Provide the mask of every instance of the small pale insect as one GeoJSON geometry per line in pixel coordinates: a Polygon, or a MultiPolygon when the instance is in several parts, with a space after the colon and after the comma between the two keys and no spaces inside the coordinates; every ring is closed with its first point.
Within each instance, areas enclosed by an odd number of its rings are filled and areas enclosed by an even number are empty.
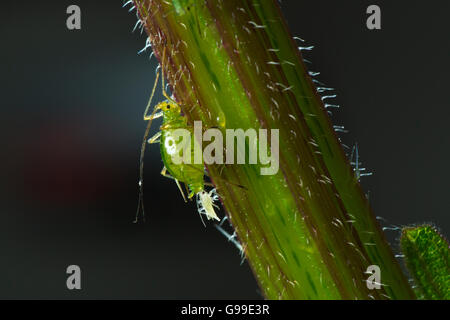
{"type": "MultiPolygon", "coordinates": [[[[187,120],[181,113],[181,108],[174,100],[169,97],[164,88],[164,75],[161,76],[162,92],[167,100],[159,103],[155,106],[151,115],[147,115],[159,76],[158,72],[150,99],[144,114],[144,120],[149,122],[148,123],[141,149],[139,191],[138,209],[136,215],[136,222],[140,209],[144,212],[143,195],[143,160],[148,133],[153,119],[162,117],[163,121],[159,132],[147,140],[149,144],[159,143],[161,156],[164,166],[161,172],[163,176],[173,179],[176,183],[185,201],[186,197],[182,188],[180,182],[185,184],[189,190],[188,199],[196,197],[199,214],[206,216],[208,220],[213,219],[220,220],[215,212],[214,208],[218,206],[214,202],[218,200],[218,196],[214,188],[208,192],[205,189],[205,185],[212,185],[204,181],[204,166],[203,162],[199,164],[182,163],[174,163],[172,155],[180,150],[185,150],[184,140],[178,141],[174,131],[178,129],[184,129],[190,131],[192,136],[193,131],[192,127],[188,125],[187,120]]],[[[196,143],[195,137],[187,143],[196,143]]],[[[194,147],[190,148],[192,154],[194,151],[194,147]]],[[[165,50],[162,58],[164,63],[165,50]]]]}

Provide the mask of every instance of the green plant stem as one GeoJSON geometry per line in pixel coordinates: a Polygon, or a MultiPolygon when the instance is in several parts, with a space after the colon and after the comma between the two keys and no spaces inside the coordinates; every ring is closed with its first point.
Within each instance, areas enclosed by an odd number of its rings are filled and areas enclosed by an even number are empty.
{"type": "Polygon", "coordinates": [[[135,4],[157,58],[161,60],[165,48],[164,71],[173,93],[189,123],[201,119],[204,128],[213,127],[232,129],[279,129],[279,172],[273,176],[260,175],[261,165],[208,165],[208,171],[219,192],[223,204],[241,242],[250,265],[265,296],[271,299],[411,299],[415,297],[379,227],[334,131],[323,102],[306,69],[296,44],[289,32],[276,1],[268,0],[239,1],[233,0],[190,1],[186,0],[134,0],[135,4]],[[378,265],[381,269],[382,289],[368,290],[365,280],[369,277],[365,272],[369,265],[378,265]],[[246,186],[245,192],[233,184],[246,186]]]}
{"type": "Polygon", "coordinates": [[[435,300],[450,299],[450,256],[449,243],[432,226],[426,225],[421,226],[403,228],[400,243],[407,267],[415,282],[417,294],[420,299],[430,299],[435,300]]]}

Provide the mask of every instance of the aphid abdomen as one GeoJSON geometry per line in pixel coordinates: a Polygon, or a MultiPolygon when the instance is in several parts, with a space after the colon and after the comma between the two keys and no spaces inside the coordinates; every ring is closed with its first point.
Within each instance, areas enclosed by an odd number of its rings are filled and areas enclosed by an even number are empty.
{"type": "Polygon", "coordinates": [[[184,182],[183,175],[183,164],[177,164],[173,161],[173,157],[175,153],[181,147],[180,144],[175,141],[175,137],[173,135],[173,130],[169,129],[170,130],[163,130],[161,135],[160,146],[160,151],[162,160],[165,166],[171,175],[176,179],[180,181],[184,182]]]}
{"type": "Polygon", "coordinates": [[[203,176],[201,181],[198,180],[190,183],[187,183],[189,190],[191,191],[188,197],[191,198],[196,194],[202,192],[204,189],[204,187],[203,176]]]}
{"type": "Polygon", "coordinates": [[[193,133],[186,123],[185,118],[178,113],[176,114],[165,110],[164,119],[162,127],[160,145],[161,157],[165,166],[171,175],[180,182],[186,183],[191,191],[188,197],[192,198],[197,193],[204,189],[204,165],[201,158],[198,164],[195,162],[194,153],[194,144],[197,143],[193,136],[193,133]],[[178,129],[185,129],[189,134],[189,138],[187,139],[179,137],[174,132],[178,129]],[[176,162],[173,157],[175,155],[179,160],[182,159],[184,160],[176,162]],[[187,152],[186,157],[183,152],[187,152]]]}
{"type": "Polygon", "coordinates": [[[186,144],[190,142],[174,135],[174,129],[166,129],[162,131],[160,145],[161,157],[166,167],[173,177],[180,181],[188,183],[203,180],[203,176],[204,166],[202,161],[199,163],[195,163],[194,158],[193,143],[191,143],[190,149],[186,144]],[[186,159],[183,152],[188,152],[191,150],[190,155],[188,154],[186,159]],[[178,158],[178,162],[174,162],[174,156],[178,158]]]}

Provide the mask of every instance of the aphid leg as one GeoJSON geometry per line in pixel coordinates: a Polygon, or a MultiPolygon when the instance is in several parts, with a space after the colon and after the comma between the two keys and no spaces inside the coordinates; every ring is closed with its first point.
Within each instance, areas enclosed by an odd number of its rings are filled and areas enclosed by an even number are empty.
{"type": "Polygon", "coordinates": [[[159,139],[162,133],[161,132],[160,130],[158,133],[157,133],[149,139],[148,138],[148,143],[151,144],[155,143],[159,143],[160,141],[159,139]]]}
{"type": "Polygon", "coordinates": [[[216,189],[214,188],[208,192],[209,195],[212,200],[212,204],[215,208],[220,209],[220,207],[216,204],[214,203],[219,200],[219,196],[216,189]]]}
{"type": "Polygon", "coordinates": [[[219,200],[219,196],[216,189],[215,188],[211,190],[210,189],[209,194],[213,201],[215,201],[219,200]]]}
{"type": "Polygon", "coordinates": [[[163,112],[161,111],[162,112],[154,113],[154,112],[150,115],[144,115],[144,120],[147,121],[162,117],[163,116],[163,112]]]}
{"type": "MultiPolygon", "coordinates": [[[[245,190],[248,190],[245,186],[231,182],[227,180],[220,177],[216,177],[214,178],[230,185],[238,187],[245,190]]],[[[199,171],[199,169],[194,166],[193,166],[189,164],[185,164],[185,165],[190,167],[194,169],[195,170],[199,171]]],[[[206,176],[210,177],[208,173],[207,172],[202,170],[203,174],[206,176]]],[[[205,184],[211,186],[215,186],[206,182],[205,183],[205,184]]]]}
{"type": "Polygon", "coordinates": [[[201,200],[199,195],[201,194],[199,193],[198,192],[196,201],[199,215],[201,219],[202,223],[204,226],[205,228],[206,226],[206,225],[203,219],[202,214],[204,214],[204,210],[202,206],[201,200]]]}
{"type": "MultiPolygon", "coordinates": [[[[209,191],[209,195],[213,201],[213,206],[217,208],[219,208],[219,206],[214,203],[219,200],[219,193],[218,195],[217,189],[216,189],[214,184],[210,182],[204,182],[205,187],[206,186],[212,187],[214,188],[209,191]]],[[[221,197],[223,198],[223,196],[220,196],[221,197]]]]}
{"type": "Polygon", "coordinates": [[[185,195],[178,180],[174,178],[174,177],[167,173],[167,170],[164,166],[160,173],[163,176],[170,179],[173,179],[177,185],[182,195],[184,201],[187,202],[185,195]]]}
{"type": "Polygon", "coordinates": [[[168,130],[174,128],[174,121],[170,121],[172,122],[166,122],[165,124],[161,125],[160,129],[163,130],[161,131],[168,130]]]}
{"type": "MultiPolygon", "coordinates": [[[[190,193],[188,185],[185,183],[184,183],[186,194],[190,195],[188,194],[190,193]]],[[[192,201],[192,198],[189,198],[190,201],[192,201]]]]}
{"type": "Polygon", "coordinates": [[[143,118],[146,122],[148,120],[152,120],[150,117],[154,114],[156,110],[154,109],[151,116],[148,116],[147,114],[150,108],[152,100],[153,97],[155,92],[159,77],[159,72],[156,73],[156,78],[154,83],[151,95],[147,104],[146,109],[145,109],[143,118]]]}
{"type": "Polygon", "coordinates": [[[191,199],[195,196],[195,193],[192,191],[190,191],[189,195],[188,193],[188,198],[191,199]]]}
{"type": "Polygon", "coordinates": [[[178,180],[176,179],[174,179],[180,192],[182,195],[184,202],[187,203],[187,200],[183,191],[182,187],[180,185],[178,180]]]}

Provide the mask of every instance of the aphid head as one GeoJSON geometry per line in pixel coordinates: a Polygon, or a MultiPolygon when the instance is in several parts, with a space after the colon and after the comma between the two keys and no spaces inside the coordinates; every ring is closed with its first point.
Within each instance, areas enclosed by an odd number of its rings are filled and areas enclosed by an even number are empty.
{"type": "Polygon", "coordinates": [[[173,102],[167,101],[162,101],[164,102],[160,102],[156,107],[156,109],[160,109],[165,115],[168,114],[172,114],[179,115],[181,111],[179,105],[173,102]]]}

